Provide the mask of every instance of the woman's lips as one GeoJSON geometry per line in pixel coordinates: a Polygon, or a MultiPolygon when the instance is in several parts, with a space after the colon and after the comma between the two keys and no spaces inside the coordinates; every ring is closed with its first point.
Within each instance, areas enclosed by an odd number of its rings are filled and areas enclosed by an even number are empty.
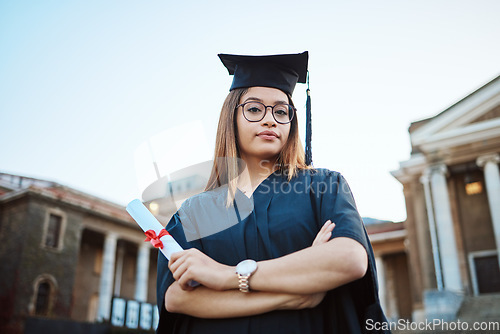
{"type": "Polygon", "coordinates": [[[257,136],[263,139],[268,140],[273,140],[278,138],[278,136],[275,132],[271,131],[263,131],[259,133],[258,132],[257,136]]]}

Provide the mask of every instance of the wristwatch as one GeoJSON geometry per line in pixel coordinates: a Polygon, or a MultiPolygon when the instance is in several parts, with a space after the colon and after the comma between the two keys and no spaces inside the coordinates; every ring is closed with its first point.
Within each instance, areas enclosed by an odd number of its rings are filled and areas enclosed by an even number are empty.
{"type": "Polygon", "coordinates": [[[238,275],[239,285],[239,289],[241,292],[248,293],[249,291],[249,279],[252,274],[257,270],[257,262],[253,260],[249,259],[242,261],[236,266],[236,274],[238,275]]]}

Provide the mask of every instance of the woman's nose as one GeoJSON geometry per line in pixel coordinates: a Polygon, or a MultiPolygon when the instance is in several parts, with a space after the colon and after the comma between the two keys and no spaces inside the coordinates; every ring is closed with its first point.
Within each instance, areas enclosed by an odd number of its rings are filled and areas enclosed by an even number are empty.
{"type": "Polygon", "coordinates": [[[264,117],[262,121],[263,126],[264,125],[276,127],[277,126],[277,122],[275,120],[273,116],[273,111],[271,107],[269,106],[267,107],[266,108],[266,112],[264,117]]]}

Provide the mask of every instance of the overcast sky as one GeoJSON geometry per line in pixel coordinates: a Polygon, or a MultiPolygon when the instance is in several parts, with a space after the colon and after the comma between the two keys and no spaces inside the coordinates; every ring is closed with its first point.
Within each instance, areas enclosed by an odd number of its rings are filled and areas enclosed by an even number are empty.
{"type": "MultiPolygon", "coordinates": [[[[500,0],[337,1],[2,1],[0,5],[0,171],[51,180],[123,205],[140,196],[144,187],[142,161],[136,162],[137,151],[145,141],[179,129],[195,129],[195,135],[164,140],[165,155],[157,159],[173,162],[162,171],[212,156],[219,111],[232,81],[217,57],[217,53],[254,54],[296,53],[308,50],[313,119],[313,165],[342,172],[350,184],[362,216],[399,221],[406,217],[402,187],[389,173],[410,156],[410,147],[407,129],[411,122],[435,115],[500,74],[500,0]],[[182,147],[184,152],[169,151],[171,144],[182,147]]],[[[303,126],[306,86],[298,84],[295,90],[294,99],[303,126]]]]}

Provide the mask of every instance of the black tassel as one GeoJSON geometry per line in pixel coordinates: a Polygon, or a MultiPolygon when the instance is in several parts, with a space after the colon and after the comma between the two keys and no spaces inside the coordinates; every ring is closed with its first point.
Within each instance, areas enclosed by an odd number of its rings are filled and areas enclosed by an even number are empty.
{"type": "Polygon", "coordinates": [[[312,149],[311,145],[312,137],[312,130],[311,107],[311,101],[309,85],[309,72],[307,76],[307,81],[308,87],[306,91],[307,95],[306,104],[306,124],[305,155],[306,165],[310,166],[311,164],[312,166],[312,149]]]}

